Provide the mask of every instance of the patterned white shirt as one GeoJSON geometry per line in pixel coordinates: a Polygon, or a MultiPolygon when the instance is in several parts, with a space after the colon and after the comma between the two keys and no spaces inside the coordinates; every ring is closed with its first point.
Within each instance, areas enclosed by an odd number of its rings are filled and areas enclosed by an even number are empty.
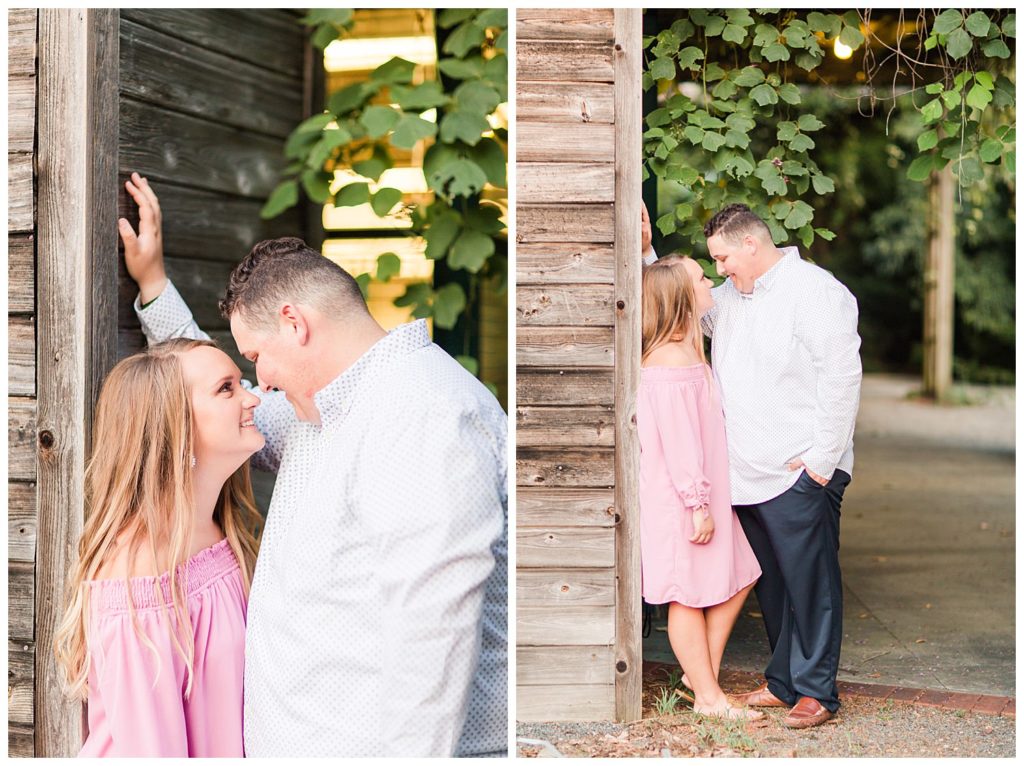
{"type": "Polygon", "coordinates": [[[784,256],[755,282],[751,294],[740,293],[730,279],[712,290],[716,305],[703,319],[704,332],[712,338],[712,369],[721,389],[729,450],[731,492],[733,505],[754,504],[777,497],[796,483],[801,471],[790,471],[786,464],[798,457],[813,472],[830,479],[837,468],[853,475],[853,436],[862,378],[857,301],[847,288],[825,270],[801,259],[796,247],[779,248],[784,256]]]}
{"type": "MultiPolygon", "coordinates": [[[[251,590],[246,639],[244,737],[248,756],[439,756],[504,755],[507,750],[507,418],[491,393],[430,339],[423,319],[394,329],[314,397],[322,425],[300,422],[282,394],[253,391],[264,400],[255,410],[256,424],[268,441],[253,465],[278,473],[251,590]]],[[[150,342],[176,336],[205,337],[170,282],[162,295],[138,314],[150,342]]]]}

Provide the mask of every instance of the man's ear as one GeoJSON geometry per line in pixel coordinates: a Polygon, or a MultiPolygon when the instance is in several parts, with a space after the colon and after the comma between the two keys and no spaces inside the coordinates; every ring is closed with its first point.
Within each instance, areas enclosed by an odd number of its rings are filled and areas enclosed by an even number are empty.
{"type": "Polygon", "coordinates": [[[288,333],[293,335],[295,340],[300,345],[305,345],[309,342],[310,334],[310,328],[308,320],[301,308],[293,304],[286,303],[282,305],[279,311],[279,319],[288,333]]]}

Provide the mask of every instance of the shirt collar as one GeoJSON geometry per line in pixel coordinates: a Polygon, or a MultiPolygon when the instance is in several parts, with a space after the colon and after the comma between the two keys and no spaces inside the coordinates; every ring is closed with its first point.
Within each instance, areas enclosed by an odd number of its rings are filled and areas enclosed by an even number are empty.
{"type": "Polygon", "coordinates": [[[339,421],[346,416],[362,389],[380,376],[381,372],[395,360],[431,344],[425,318],[398,326],[378,341],[335,379],[314,395],[314,402],[319,412],[322,426],[339,421]]]}
{"type": "Polygon", "coordinates": [[[763,274],[755,281],[752,293],[740,293],[741,297],[750,298],[757,292],[770,290],[773,285],[778,278],[780,273],[784,272],[793,261],[800,259],[799,251],[796,246],[789,246],[778,248],[782,256],[768,271],[763,274]]]}

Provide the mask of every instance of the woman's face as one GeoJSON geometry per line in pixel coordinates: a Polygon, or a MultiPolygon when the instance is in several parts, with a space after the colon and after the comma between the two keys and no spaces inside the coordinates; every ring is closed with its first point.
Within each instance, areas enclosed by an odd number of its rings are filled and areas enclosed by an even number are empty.
{"type": "Polygon", "coordinates": [[[197,464],[229,467],[232,472],[263,447],[266,439],[255,427],[253,420],[254,409],[260,402],[259,398],[240,385],[240,370],[224,352],[210,346],[199,346],[180,355],[184,379],[191,393],[197,464]]]}
{"type": "Polygon", "coordinates": [[[694,309],[698,317],[702,317],[714,307],[714,300],[711,292],[713,285],[712,280],[705,275],[699,263],[691,258],[686,258],[683,264],[691,278],[693,286],[695,302],[694,309]]]}

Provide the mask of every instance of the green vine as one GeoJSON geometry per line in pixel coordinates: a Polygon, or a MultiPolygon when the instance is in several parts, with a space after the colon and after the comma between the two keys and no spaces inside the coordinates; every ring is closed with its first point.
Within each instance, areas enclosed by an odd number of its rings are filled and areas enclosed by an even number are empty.
{"type": "MultiPolygon", "coordinates": [[[[470,274],[470,296],[458,281],[440,285],[411,284],[394,304],[411,308],[415,318],[431,317],[438,328],[453,329],[461,315],[469,313],[479,280],[494,279],[500,293],[507,287],[507,258],[497,256],[496,240],[507,235],[503,217],[507,202],[481,199],[485,184],[506,190],[507,136],[503,128],[484,138],[492,128],[487,118],[507,97],[507,9],[488,9],[449,9],[437,12],[437,26],[448,31],[437,67],[446,79],[412,84],[415,63],[396,56],[372,72],[368,79],[331,94],[325,110],[300,123],[286,141],[284,153],[293,162],[285,169],[285,179],[274,189],[260,215],[272,218],[298,203],[300,188],[312,202],[340,207],[369,203],[377,217],[391,214],[402,202],[402,191],[384,186],[371,193],[369,182],[348,183],[333,195],[330,188],[335,168],[347,168],[376,183],[393,163],[392,148],[408,150],[424,139],[434,141],[424,154],[423,171],[434,198],[430,203],[403,207],[410,220],[409,236],[422,236],[426,242],[426,257],[470,274]],[[427,110],[437,110],[437,121],[423,119],[427,110]]],[[[312,28],[311,43],[322,49],[351,30],[354,18],[352,9],[314,9],[301,22],[312,28]]],[[[400,259],[392,252],[377,257],[375,272],[356,275],[364,294],[372,278],[385,283],[399,272],[400,259]]],[[[463,354],[457,358],[476,375],[478,360],[463,354]]]]}

